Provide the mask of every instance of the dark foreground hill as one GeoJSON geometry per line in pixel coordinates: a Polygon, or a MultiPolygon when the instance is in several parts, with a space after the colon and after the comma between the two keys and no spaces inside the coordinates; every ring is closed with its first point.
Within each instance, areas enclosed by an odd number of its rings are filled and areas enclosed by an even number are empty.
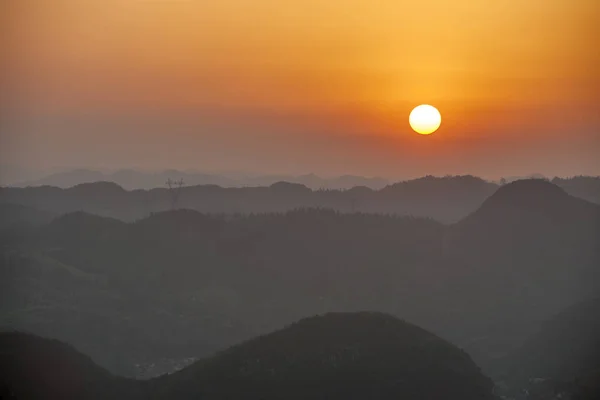
{"type": "Polygon", "coordinates": [[[203,399],[210,400],[233,399],[291,400],[298,399],[358,400],[373,398],[382,400],[403,398],[416,399],[444,398],[450,400],[491,400],[492,382],[482,374],[466,353],[436,336],[418,327],[384,314],[364,313],[338,313],[304,319],[286,328],[235,346],[173,374],[146,382],[134,381],[113,377],[70,347],[58,342],[18,333],[0,334],[1,383],[5,394],[12,392],[17,399],[97,399],[101,398],[124,399],[203,399]]]}
{"type": "Polygon", "coordinates": [[[128,398],[141,395],[141,386],[125,379],[116,377],[98,366],[88,357],[80,353],[72,347],[56,340],[45,339],[34,335],[15,332],[0,333],[0,399],[32,400],[45,399],[78,400],[87,399],[128,398]]]}
{"type": "Polygon", "coordinates": [[[491,399],[492,384],[464,352],[436,336],[418,327],[384,314],[364,313],[335,313],[305,319],[284,329],[235,346],[211,358],[200,361],[184,370],[161,379],[157,398],[193,399],[198,398],[215,399],[322,399],[339,400],[374,398],[383,400],[400,398],[491,399]]]}
{"type": "Polygon", "coordinates": [[[438,398],[462,400],[477,399],[491,399],[492,384],[464,352],[436,336],[418,327],[384,314],[364,313],[335,313],[305,319],[284,329],[233,347],[212,358],[201,361],[178,373],[159,379],[161,388],[157,393],[160,399],[190,399],[203,398],[215,400],[228,399],[323,399],[334,400],[367,399],[427,399],[438,398]]]}

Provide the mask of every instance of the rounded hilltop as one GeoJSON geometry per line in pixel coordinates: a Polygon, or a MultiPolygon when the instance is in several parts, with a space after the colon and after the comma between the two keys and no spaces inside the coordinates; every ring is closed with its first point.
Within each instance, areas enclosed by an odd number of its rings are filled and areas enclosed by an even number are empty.
{"type": "Polygon", "coordinates": [[[162,379],[157,398],[174,398],[183,399],[202,398],[218,400],[235,398],[256,399],[357,399],[374,398],[382,400],[404,398],[438,398],[463,400],[476,399],[492,399],[492,385],[466,353],[424,329],[385,314],[366,312],[353,313],[331,313],[304,319],[285,328],[235,346],[208,359],[200,361],[184,370],[162,379]]]}
{"type": "Polygon", "coordinates": [[[545,202],[552,201],[558,201],[568,196],[564,189],[544,179],[536,179],[532,178],[514,181],[498,188],[497,191],[484,202],[484,206],[492,206],[502,204],[513,204],[517,203],[522,206],[527,207],[535,207],[545,202]]]}

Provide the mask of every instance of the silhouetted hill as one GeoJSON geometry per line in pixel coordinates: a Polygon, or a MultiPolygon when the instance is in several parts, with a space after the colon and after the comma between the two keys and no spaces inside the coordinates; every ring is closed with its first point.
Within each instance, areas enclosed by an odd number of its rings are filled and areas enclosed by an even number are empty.
{"type": "Polygon", "coordinates": [[[542,180],[522,180],[504,186],[486,200],[478,210],[451,227],[446,239],[445,250],[447,255],[471,259],[486,258],[491,254],[495,254],[494,260],[507,261],[506,257],[513,258],[521,256],[536,258],[538,267],[548,269],[548,265],[540,265],[538,257],[543,254],[556,260],[557,252],[561,252],[561,258],[575,256],[580,259],[580,267],[600,265],[595,263],[599,254],[594,248],[600,241],[600,206],[571,196],[557,186],[542,180]]]}
{"type": "Polygon", "coordinates": [[[545,180],[530,179],[516,181],[500,188],[482,204],[472,218],[478,217],[485,214],[489,214],[501,212],[514,212],[515,210],[536,211],[550,214],[561,210],[562,207],[567,207],[573,204],[577,204],[581,207],[589,209],[596,206],[571,196],[562,188],[545,180]]]}
{"type": "Polygon", "coordinates": [[[418,327],[385,314],[361,312],[357,313],[332,313],[322,316],[307,318],[275,332],[239,344],[172,374],[144,382],[115,377],[69,345],[57,341],[19,332],[0,332],[0,399],[129,399],[264,399],[351,399],[444,398],[461,400],[492,399],[492,381],[483,375],[467,354],[444,340],[418,327]]]}
{"type": "Polygon", "coordinates": [[[16,183],[10,186],[22,187],[35,186],[53,186],[61,188],[69,188],[76,185],[101,181],[106,181],[114,183],[130,190],[141,189],[150,189],[158,187],[164,187],[166,180],[175,176],[184,179],[189,185],[219,185],[227,187],[239,186],[235,180],[222,176],[209,174],[193,173],[189,173],[182,171],[172,170],[168,170],[157,172],[146,172],[129,169],[120,170],[110,173],[105,173],[98,171],[86,169],[77,169],[64,171],[54,173],[39,179],[16,183]]]}
{"type": "Polygon", "coordinates": [[[107,371],[94,364],[90,358],[78,352],[72,347],[56,340],[45,339],[33,335],[16,332],[5,332],[0,334],[0,399],[26,399],[30,400],[55,399],[75,400],[113,398],[125,399],[138,394],[138,389],[134,382],[129,382],[124,379],[114,377],[107,371]]]}
{"type": "Polygon", "coordinates": [[[514,246],[521,247],[523,251],[533,252],[538,239],[544,242],[544,246],[548,245],[548,235],[552,234],[556,244],[566,244],[560,248],[570,249],[569,243],[580,247],[578,243],[597,243],[600,226],[600,206],[571,196],[557,186],[542,180],[524,180],[512,183],[502,187],[483,203],[479,209],[452,227],[450,239],[454,240],[452,244],[448,243],[449,251],[456,251],[462,245],[472,248],[481,256],[488,254],[501,252],[510,257],[514,252],[514,246]],[[510,253],[501,251],[509,247],[513,249],[510,253]]]}
{"type": "MultiPolygon", "coordinates": [[[[217,185],[185,186],[178,191],[176,207],[192,209],[203,212],[220,214],[282,212],[304,207],[322,207],[344,212],[362,212],[430,217],[442,222],[455,222],[473,212],[492,194],[498,189],[497,185],[472,176],[438,177],[426,177],[398,183],[376,190],[359,185],[346,190],[313,190],[307,184],[279,181],[260,187],[226,188],[217,185]]],[[[171,209],[174,192],[163,187],[150,190],[126,190],[113,182],[97,182],[78,185],[64,189],[49,186],[0,189],[0,203],[13,203],[61,214],[76,211],[82,211],[129,221],[145,218],[152,213],[171,209]]],[[[581,177],[554,181],[576,196],[600,202],[600,179],[581,177]]]]}
{"type": "Polygon", "coordinates": [[[156,398],[173,399],[191,399],[202,398],[214,400],[223,399],[358,399],[439,398],[463,400],[474,399],[491,399],[491,381],[483,375],[467,354],[447,342],[420,328],[387,315],[375,313],[334,313],[302,320],[286,328],[235,346],[208,359],[200,361],[177,373],[157,380],[156,398]]]}
{"type": "MultiPolygon", "coordinates": [[[[477,178],[467,176],[438,178],[428,177],[396,184],[377,190],[371,190],[363,185],[350,190],[312,190],[300,183],[278,181],[267,187],[225,188],[216,185],[186,186],[177,191],[178,200],[176,206],[209,213],[252,213],[283,212],[302,207],[322,207],[344,212],[363,212],[430,217],[443,222],[453,222],[465,216],[477,207],[496,190],[497,186],[477,178]]],[[[174,192],[163,188],[126,191],[114,183],[98,182],[91,184],[83,184],[63,190],[53,187],[3,188],[0,192],[0,203],[8,202],[60,213],[83,211],[129,221],[144,218],[152,213],[171,209],[174,192]]]]}
{"type": "Polygon", "coordinates": [[[69,189],[74,195],[89,196],[117,196],[122,194],[126,191],[122,187],[115,183],[106,181],[97,181],[89,183],[83,183],[70,187],[69,189]]]}
{"type": "MultiPolygon", "coordinates": [[[[453,271],[446,288],[454,302],[447,305],[458,310],[471,309],[471,318],[478,314],[481,335],[476,346],[483,346],[487,337],[502,336],[507,343],[531,332],[541,320],[568,305],[592,295],[600,290],[600,206],[571,196],[553,184],[542,180],[524,180],[505,185],[483,203],[479,209],[458,223],[449,227],[444,238],[444,258],[453,271]],[[497,335],[489,335],[496,330],[497,335]]],[[[476,349],[468,347],[477,360],[476,349]]],[[[458,313],[452,316],[462,318],[458,313]]]]}
{"type": "Polygon", "coordinates": [[[33,186],[53,186],[63,188],[68,188],[79,184],[100,181],[108,181],[113,182],[129,190],[142,189],[151,189],[164,186],[167,179],[176,177],[182,179],[189,185],[216,185],[224,187],[237,187],[268,186],[279,181],[287,181],[304,185],[313,189],[346,189],[355,186],[364,185],[375,189],[379,189],[387,185],[388,181],[382,178],[346,175],[332,178],[323,178],[313,174],[309,174],[297,176],[283,175],[243,176],[232,177],[223,175],[173,170],[167,170],[155,172],[147,172],[129,169],[119,170],[111,173],[107,173],[86,169],[77,169],[54,173],[40,179],[16,182],[8,178],[8,183],[12,186],[22,187],[33,186]]]}
{"type": "Polygon", "coordinates": [[[270,185],[270,189],[275,192],[280,193],[285,193],[294,195],[295,194],[301,194],[310,192],[309,188],[302,184],[286,182],[281,180],[280,182],[276,182],[270,185]]]}

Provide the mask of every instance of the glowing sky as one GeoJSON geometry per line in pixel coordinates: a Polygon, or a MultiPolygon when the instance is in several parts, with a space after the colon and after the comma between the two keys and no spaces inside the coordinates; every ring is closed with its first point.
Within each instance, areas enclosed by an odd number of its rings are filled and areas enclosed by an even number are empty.
{"type": "Polygon", "coordinates": [[[218,0],[8,0],[0,3],[0,47],[2,56],[0,156],[2,162],[44,168],[63,166],[221,169],[285,173],[357,174],[399,177],[428,174],[465,173],[487,176],[540,172],[551,175],[600,174],[600,51],[600,3],[596,0],[218,0]],[[441,129],[429,137],[417,136],[408,125],[409,110],[421,103],[434,104],[444,116],[441,129]]]}

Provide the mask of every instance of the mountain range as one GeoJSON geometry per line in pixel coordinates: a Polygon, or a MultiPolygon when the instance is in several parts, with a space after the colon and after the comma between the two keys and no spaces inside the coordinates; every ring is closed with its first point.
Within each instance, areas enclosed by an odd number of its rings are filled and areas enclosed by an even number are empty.
{"type": "Polygon", "coordinates": [[[503,398],[596,400],[600,394],[600,355],[597,350],[600,343],[600,298],[580,302],[559,312],[549,319],[515,351],[506,357],[500,365],[500,378],[494,383],[482,374],[480,369],[465,352],[441,338],[419,327],[386,314],[373,312],[333,313],[305,318],[273,332],[242,342],[195,362],[182,370],[147,380],[133,380],[116,376],[95,364],[91,359],[65,343],[21,332],[0,332],[0,398],[5,399],[149,399],[193,399],[200,398],[212,400],[236,398],[257,399],[361,399],[373,397],[380,399],[410,398],[491,399],[503,398]]]}
{"type": "Polygon", "coordinates": [[[168,170],[149,172],[130,169],[124,169],[108,173],[96,170],[84,169],[73,169],[64,171],[56,172],[38,179],[31,179],[19,181],[9,180],[4,183],[14,187],[41,186],[51,186],[66,188],[80,184],[100,181],[113,182],[128,190],[143,189],[149,189],[164,187],[168,179],[182,179],[187,186],[208,185],[217,185],[223,187],[244,187],[267,186],[280,181],[302,184],[312,189],[343,189],[358,186],[364,186],[373,189],[379,189],[387,185],[390,181],[379,177],[366,177],[350,175],[329,178],[325,178],[312,174],[307,174],[294,176],[288,175],[257,175],[231,174],[213,174],[188,171],[168,170]]]}
{"type": "MultiPolygon", "coordinates": [[[[0,164],[0,185],[14,187],[51,186],[62,188],[67,188],[81,184],[103,181],[115,183],[127,190],[144,189],[148,190],[165,186],[167,180],[183,180],[186,186],[213,185],[224,187],[247,187],[268,186],[278,182],[287,182],[301,184],[313,190],[326,189],[338,190],[364,186],[374,190],[379,190],[398,181],[381,177],[368,177],[356,175],[346,175],[330,177],[323,177],[312,173],[297,175],[273,174],[251,174],[238,172],[218,173],[210,173],[187,170],[168,169],[153,171],[147,171],[135,169],[122,169],[110,172],[85,168],[61,169],[45,174],[9,165],[0,164]]],[[[565,179],[560,177],[548,178],[541,174],[535,173],[530,175],[518,176],[510,176],[499,179],[495,183],[502,184],[525,179],[534,179],[553,180],[559,182],[565,179]]]]}
{"type": "Polygon", "coordinates": [[[364,313],[335,313],[303,319],[287,327],[229,348],[175,373],[147,381],[137,381],[120,378],[97,366],[88,358],[71,347],[60,342],[22,333],[0,333],[0,371],[11,371],[0,375],[0,388],[9,398],[28,399],[162,399],[264,399],[354,399],[375,398],[383,400],[402,398],[443,398],[461,400],[492,400],[492,381],[484,376],[467,354],[446,341],[418,327],[385,314],[364,313]]]}
{"type": "MultiPolygon", "coordinates": [[[[278,182],[268,186],[240,188],[226,188],[214,185],[187,186],[169,189],[165,187],[148,190],[126,190],[113,182],[98,182],[81,184],[65,189],[49,186],[18,188],[0,188],[0,203],[8,203],[32,207],[45,212],[60,214],[76,211],[82,211],[126,221],[133,221],[145,218],[154,213],[179,208],[191,209],[205,213],[220,214],[285,212],[304,207],[332,209],[343,212],[359,212],[427,217],[446,223],[456,222],[476,210],[488,198],[502,186],[472,176],[438,177],[430,176],[389,185],[377,191],[361,185],[345,190],[313,190],[299,183],[278,182]]],[[[552,183],[564,189],[571,195],[600,204],[600,178],[577,177],[569,179],[554,179],[552,183]]]]}
{"type": "MultiPolygon", "coordinates": [[[[587,299],[600,291],[600,206],[570,195],[551,182],[525,179],[501,187],[458,223],[443,224],[431,219],[366,213],[342,213],[328,209],[299,209],[287,212],[240,215],[212,215],[184,209],[157,213],[132,223],[79,211],[54,216],[22,205],[9,212],[15,219],[0,231],[2,258],[0,325],[66,341],[112,371],[138,377],[137,365],[147,366],[159,360],[184,360],[207,355],[305,317],[332,311],[380,311],[406,319],[464,348],[484,370],[492,370],[495,363],[517,349],[544,321],[565,307],[587,299]]],[[[307,188],[286,187],[285,192],[304,193],[307,188]]],[[[113,185],[95,187],[105,194],[113,185]]],[[[3,203],[0,208],[15,206],[3,203]]]]}

